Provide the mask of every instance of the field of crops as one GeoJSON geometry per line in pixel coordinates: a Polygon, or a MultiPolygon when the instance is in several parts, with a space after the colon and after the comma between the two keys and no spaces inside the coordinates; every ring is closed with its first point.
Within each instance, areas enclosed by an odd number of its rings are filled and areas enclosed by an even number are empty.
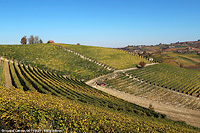
{"type": "Polygon", "coordinates": [[[176,91],[191,95],[193,96],[200,97],[200,80],[199,82],[200,73],[195,71],[185,69],[177,67],[172,66],[167,64],[161,63],[163,64],[158,64],[151,66],[146,67],[142,69],[138,69],[129,71],[127,73],[131,74],[134,77],[146,82],[147,83],[165,88],[176,91]]]}
{"type": "Polygon", "coordinates": [[[95,89],[78,80],[64,77],[48,71],[44,71],[34,67],[9,62],[9,67],[13,86],[14,86],[20,89],[11,88],[10,90],[1,87],[1,97],[0,101],[1,105],[0,108],[3,112],[1,114],[0,125],[5,129],[15,128],[22,129],[28,129],[32,128],[39,129],[45,128],[52,129],[58,129],[70,131],[87,131],[91,130],[96,131],[107,131],[105,132],[114,131],[112,132],[121,131],[134,131],[139,132],[154,131],[194,131],[198,129],[196,128],[188,126],[183,123],[175,122],[169,120],[165,118],[165,115],[157,113],[153,111],[117,98],[108,94],[95,89]]]}
{"type": "MultiPolygon", "coordinates": [[[[6,45],[0,46],[0,55],[12,60],[16,59],[18,61],[9,62],[9,69],[13,87],[9,89],[0,86],[0,128],[7,129],[60,129],[67,132],[75,131],[78,132],[133,132],[200,132],[200,129],[187,125],[183,122],[177,122],[167,119],[165,114],[161,114],[154,111],[123,100],[91,87],[84,83],[82,79],[88,80],[114,71],[108,69],[103,65],[99,65],[95,62],[80,57],[81,56],[68,51],[60,47],[50,44],[38,44],[36,45],[6,45]]],[[[109,87],[147,98],[196,110],[200,110],[199,89],[199,73],[174,67],[166,64],[159,64],[139,69],[128,71],[128,74],[124,73],[119,73],[113,78],[106,78],[105,81],[109,87]],[[186,94],[180,94],[171,90],[175,90],[186,94]],[[181,87],[185,87],[184,91],[181,87]]],[[[151,63],[146,60],[134,55],[117,50],[106,48],[71,45],[63,45],[63,46],[107,65],[115,69],[120,69],[134,67],[143,60],[147,63],[151,63]]],[[[5,66],[1,60],[0,65],[0,76],[5,82],[5,73],[5,66]]]]}
{"type": "Polygon", "coordinates": [[[78,79],[83,79],[88,80],[98,76],[112,72],[112,71],[106,69],[102,66],[100,66],[94,63],[84,59],[72,53],[65,51],[65,50],[50,44],[38,44],[34,45],[1,45],[0,48],[0,55],[3,56],[3,54],[6,58],[11,59],[15,59],[18,61],[26,63],[24,64],[29,64],[33,66],[36,66],[41,69],[46,70],[47,70],[71,77],[78,79]]]}
{"type": "Polygon", "coordinates": [[[155,85],[149,83],[144,81],[145,80],[140,80],[137,78],[128,74],[118,73],[119,74],[115,74],[104,77],[105,78],[100,80],[102,80],[106,83],[108,88],[113,89],[117,89],[117,90],[132,94],[145,98],[153,100],[167,104],[173,105],[177,107],[181,107],[200,111],[200,99],[196,97],[181,93],[178,93],[174,91],[155,85]]]}
{"type": "Polygon", "coordinates": [[[134,67],[141,61],[145,61],[147,63],[151,63],[147,60],[139,57],[140,56],[135,55],[131,55],[130,53],[114,49],[108,48],[99,47],[87,46],[78,45],[62,44],[57,44],[65,47],[69,49],[77,52],[81,54],[91,58],[97,61],[105,64],[112,67],[112,68],[117,69],[122,69],[134,67]]]}
{"type": "Polygon", "coordinates": [[[100,131],[101,132],[200,132],[200,129],[192,127],[180,122],[175,122],[170,120],[158,118],[149,117],[140,115],[127,115],[120,113],[107,110],[109,109],[104,109],[86,104],[81,103],[74,101],[66,99],[62,99],[58,97],[52,95],[48,95],[35,92],[27,91],[26,92],[22,90],[13,88],[9,89],[4,88],[0,86],[0,108],[1,112],[0,123],[0,129],[16,129],[20,130],[33,129],[41,129],[39,130],[48,129],[61,130],[65,132],[69,132],[73,131],[80,132],[90,132],[88,131],[96,132],[100,131]]]}
{"type": "Polygon", "coordinates": [[[25,91],[29,90],[32,91],[37,91],[41,93],[46,94],[53,95],[66,98],[71,100],[75,100],[84,103],[104,108],[112,109],[113,110],[126,113],[129,114],[143,114],[149,116],[165,118],[165,115],[159,114],[150,110],[122,100],[103,92],[95,89],[87,85],[83,82],[78,80],[64,77],[47,71],[43,71],[37,68],[28,66],[28,68],[27,66],[19,64],[18,66],[15,62],[13,65],[10,61],[9,65],[10,71],[11,72],[12,84],[17,88],[19,88],[25,91]]]}

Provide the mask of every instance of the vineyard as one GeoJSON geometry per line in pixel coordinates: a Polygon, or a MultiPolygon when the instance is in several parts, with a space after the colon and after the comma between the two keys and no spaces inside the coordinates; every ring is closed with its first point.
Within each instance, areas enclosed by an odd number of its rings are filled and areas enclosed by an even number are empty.
{"type": "Polygon", "coordinates": [[[128,73],[134,77],[149,84],[159,86],[163,88],[169,89],[172,90],[186,94],[192,95],[193,96],[200,97],[200,84],[199,80],[200,76],[200,73],[195,71],[185,69],[177,67],[176,67],[166,64],[162,63],[164,64],[158,64],[141,69],[139,69],[128,71],[126,72],[128,73]]]}
{"type": "Polygon", "coordinates": [[[6,129],[14,128],[23,129],[28,129],[32,128],[37,129],[45,128],[50,129],[60,129],[64,131],[89,131],[114,132],[118,131],[127,132],[133,131],[136,132],[150,132],[155,131],[159,132],[168,131],[177,131],[181,132],[196,131],[200,129],[189,126],[182,122],[176,122],[166,119],[164,114],[160,114],[153,111],[123,100],[93,88],[78,80],[60,75],[47,71],[42,70],[38,68],[23,64],[9,61],[9,68],[13,86],[9,89],[1,87],[0,98],[1,96],[0,102],[2,106],[0,106],[1,114],[0,127],[6,129]]]}
{"type": "Polygon", "coordinates": [[[168,52],[164,52],[161,54],[153,54],[153,57],[154,59],[159,61],[160,62],[168,64],[175,66],[180,67],[180,64],[182,64],[182,68],[183,67],[187,69],[189,68],[193,70],[197,70],[199,69],[198,67],[198,63],[200,63],[199,58],[200,60],[200,56],[195,53],[190,53],[184,54],[178,53],[168,52]]]}
{"type": "Polygon", "coordinates": [[[118,112],[114,112],[107,109],[104,109],[87,104],[80,103],[72,100],[64,99],[51,95],[42,94],[37,92],[25,91],[18,89],[14,88],[7,89],[0,86],[0,107],[1,113],[0,124],[0,128],[9,130],[14,129],[20,130],[33,129],[38,129],[42,131],[42,129],[54,129],[61,130],[64,132],[200,132],[200,129],[193,127],[187,125],[181,122],[177,122],[165,119],[142,116],[143,115],[134,115],[130,116],[118,112]]]}
{"type": "Polygon", "coordinates": [[[155,84],[151,84],[143,80],[139,80],[139,79],[128,74],[121,73],[117,73],[119,74],[110,75],[102,79],[107,85],[106,87],[113,89],[117,89],[117,90],[126,92],[127,93],[134,94],[134,95],[149,99],[153,100],[167,104],[173,105],[177,107],[181,107],[200,111],[200,99],[196,97],[181,93],[170,90],[162,87],[155,84]]]}
{"type": "Polygon", "coordinates": [[[107,70],[104,66],[100,66],[93,62],[83,59],[77,55],[74,54],[65,50],[50,44],[39,44],[35,45],[1,45],[0,48],[0,56],[4,56],[8,59],[15,59],[24,63],[27,65],[29,64],[32,66],[36,66],[41,69],[46,70],[60,74],[69,76],[77,79],[88,80],[98,76],[112,72],[112,70],[107,70]]]}
{"type": "Polygon", "coordinates": [[[35,45],[4,45],[0,46],[0,54],[11,61],[5,61],[1,56],[0,65],[0,115],[0,128],[9,129],[60,129],[67,132],[87,132],[92,131],[99,132],[200,132],[198,128],[186,125],[185,122],[176,122],[168,119],[165,114],[155,112],[154,109],[146,108],[140,106],[118,98],[88,85],[84,82],[102,75],[107,75],[95,82],[95,84],[99,81],[106,84],[107,88],[115,89],[141,97],[176,106],[199,111],[200,109],[199,73],[193,71],[175,67],[165,64],[152,64],[140,69],[134,68],[141,60],[150,63],[147,59],[143,59],[135,55],[118,50],[107,48],[93,47],[77,45],[51,44],[39,44],[35,45]],[[3,88],[6,84],[5,69],[9,70],[12,87],[3,88]],[[123,70],[114,70],[115,69],[132,68],[124,70],[127,72],[119,72],[123,70]]]}
{"type": "Polygon", "coordinates": [[[149,63],[151,62],[146,59],[144,59],[140,57],[137,55],[131,54],[127,52],[122,51],[110,48],[97,47],[91,46],[73,45],[67,44],[57,44],[59,45],[69,49],[77,52],[81,54],[91,58],[92,59],[107,65],[110,66],[115,69],[122,69],[134,67],[141,61],[146,61],[144,62],[149,63]]]}
{"type": "Polygon", "coordinates": [[[100,107],[107,108],[115,110],[126,113],[135,114],[141,114],[149,116],[165,118],[165,115],[160,114],[136,105],[122,100],[103,92],[97,90],[87,85],[83,82],[75,79],[69,78],[46,71],[43,71],[38,68],[27,66],[21,64],[13,63],[9,62],[9,67],[11,75],[12,81],[13,86],[14,86],[25,91],[29,90],[30,91],[36,91],[44,94],[53,95],[60,97],[63,97],[71,100],[75,100],[84,103],[100,107]]]}

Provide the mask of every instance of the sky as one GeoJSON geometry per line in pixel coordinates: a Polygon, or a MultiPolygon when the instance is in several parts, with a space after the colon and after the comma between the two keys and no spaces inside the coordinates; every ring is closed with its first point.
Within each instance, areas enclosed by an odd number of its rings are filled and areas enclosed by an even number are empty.
{"type": "Polygon", "coordinates": [[[20,40],[24,36],[30,37],[30,35],[39,36],[45,43],[49,40],[53,40],[57,43],[74,44],[79,43],[82,45],[98,46],[107,47],[123,47],[129,45],[152,45],[162,43],[170,43],[180,41],[194,41],[200,39],[200,9],[199,11],[200,0],[0,0],[0,44],[20,44],[20,40]]]}

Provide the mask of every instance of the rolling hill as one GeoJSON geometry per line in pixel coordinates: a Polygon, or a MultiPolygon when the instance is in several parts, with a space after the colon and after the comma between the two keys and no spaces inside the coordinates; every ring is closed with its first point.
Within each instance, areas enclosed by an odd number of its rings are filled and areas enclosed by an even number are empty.
{"type": "Polygon", "coordinates": [[[200,89],[199,74],[198,72],[189,70],[172,66],[167,64],[156,64],[140,69],[136,69],[128,71],[126,71],[126,73],[119,72],[114,74],[110,74],[98,80],[106,83],[106,87],[111,89],[115,89],[131,94],[160,102],[172,105],[195,110],[200,110],[200,104],[199,95],[200,89]]]}
{"type": "Polygon", "coordinates": [[[28,65],[29,64],[33,66],[36,66],[41,69],[48,70],[52,72],[55,72],[59,74],[66,75],[69,77],[72,77],[78,79],[82,79],[86,80],[94,78],[100,76],[101,74],[105,74],[113,71],[107,69],[102,66],[100,66],[93,62],[83,59],[80,57],[72,53],[65,51],[65,50],[55,46],[51,44],[36,44],[34,45],[1,45],[0,48],[0,55],[4,56],[8,59],[15,59],[28,65]]]}
{"type": "Polygon", "coordinates": [[[140,61],[146,61],[144,62],[149,63],[151,62],[146,59],[141,58],[138,56],[133,54],[133,55],[127,52],[110,48],[99,47],[89,46],[76,45],[64,44],[57,44],[59,45],[69,49],[77,52],[81,54],[91,58],[97,61],[105,64],[112,67],[112,68],[117,69],[122,69],[134,67],[139,64],[140,61]]]}
{"type": "MultiPolygon", "coordinates": [[[[183,122],[178,122],[167,119],[165,115],[126,101],[99,90],[87,85],[82,79],[87,80],[107,74],[116,74],[114,69],[122,69],[136,66],[142,60],[149,64],[149,61],[122,51],[106,48],[93,47],[77,45],[51,44],[37,44],[35,45],[6,45],[0,46],[0,55],[10,59],[9,66],[9,70],[13,87],[9,89],[1,86],[0,97],[0,111],[1,115],[0,122],[1,128],[8,129],[59,129],[68,132],[72,131],[81,132],[97,131],[104,132],[200,132],[198,128],[187,125],[183,122]],[[17,61],[12,62],[13,59],[17,61]]],[[[182,79],[188,88],[184,93],[193,94],[195,98],[199,96],[198,85],[198,81],[194,81],[196,89],[192,88],[188,85],[192,84],[183,75],[191,76],[194,80],[196,75],[192,72],[173,68],[164,64],[157,64],[141,69],[137,69],[131,70],[126,73],[119,72],[113,79],[107,78],[105,82],[114,88],[124,91],[129,85],[136,85],[135,90],[130,88],[125,91],[135,94],[148,94],[145,89],[149,87],[149,93],[153,90],[161,91],[162,90],[178,90],[176,85],[170,88],[161,84],[169,75],[168,83],[171,77],[176,75],[177,79],[182,79]],[[149,81],[145,82],[148,72],[153,77],[149,81]],[[135,77],[136,81],[131,80],[130,76],[135,77]],[[160,80],[153,80],[157,78],[160,80]],[[157,69],[162,71],[157,71],[157,69]]],[[[0,76],[5,77],[5,64],[8,61],[4,61],[4,66],[1,62],[0,68],[2,71],[0,76]]],[[[196,110],[198,110],[198,100],[192,104],[197,106],[196,110]]],[[[164,94],[168,92],[161,92],[164,94]]]]}

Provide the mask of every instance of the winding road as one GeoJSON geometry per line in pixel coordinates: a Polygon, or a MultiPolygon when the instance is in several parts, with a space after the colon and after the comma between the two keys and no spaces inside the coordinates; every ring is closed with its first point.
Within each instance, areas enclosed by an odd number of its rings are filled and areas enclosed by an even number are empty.
{"type": "MultiPolygon", "coordinates": [[[[103,77],[111,75],[114,73],[121,72],[125,72],[129,70],[133,70],[138,68],[128,68],[130,69],[118,70],[117,70],[112,73],[95,78],[86,82],[86,84],[87,84],[97,89],[105,92],[125,100],[136,104],[142,106],[146,108],[148,108],[150,104],[152,104],[156,112],[162,113],[167,115],[167,118],[177,121],[185,121],[187,124],[198,127],[200,128],[200,112],[195,110],[188,109],[180,107],[177,107],[172,105],[166,104],[152,100],[144,98],[120,91],[99,86],[95,84],[94,83],[94,82],[103,77]]],[[[152,64],[148,64],[145,66],[153,65],[157,63],[153,63],[152,64]]]]}

